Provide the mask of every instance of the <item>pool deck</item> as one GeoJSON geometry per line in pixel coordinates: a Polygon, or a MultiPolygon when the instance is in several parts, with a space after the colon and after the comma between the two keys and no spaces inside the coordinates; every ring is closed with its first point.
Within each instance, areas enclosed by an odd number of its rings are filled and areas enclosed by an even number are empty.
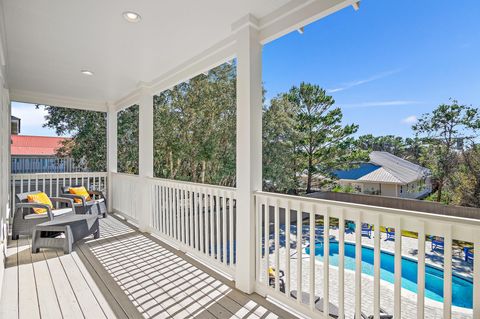
{"type": "MultiPolygon", "coordinates": [[[[345,269],[345,310],[346,318],[354,318],[355,287],[353,283],[355,278],[355,272],[345,269]]],[[[373,314],[373,277],[365,274],[362,277],[362,312],[368,315],[373,314]]],[[[416,294],[406,289],[402,289],[402,318],[413,319],[417,317],[416,294]]],[[[381,280],[381,305],[388,313],[393,314],[394,304],[393,296],[394,290],[394,284],[381,280]]],[[[338,306],[338,268],[330,265],[329,274],[329,301],[338,306]]],[[[443,303],[425,297],[425,318],[443,318],[443,303]]],[[[464,262],[458,251],[454,251],[453,263],[454,271],[464,276],[468,277],[472,275],[472,265],[464,262]]],[[[402,242],[402,255],[416,259],[417,249],[417,240],[413,238],[403,237],[402,242]]],[[[323,263],[317,260],[315,268],[315,292],[319,297],[323,297],[323,263]]],[[[443,253],[439,252],[431,252],[430,243],[426,243],[426,263],[443,268],[443,253]]],[[[297,289],[296,285],[297,267],[297,250],[291,247],[290,251],[291,257],[291,290],[297,289]]],[[[310,256],[303,253],[302,271],[303,291],[309,291],[309,265],[308,260],[310,256]]],[[[472,310],[452,306],[452,318],[461,319],[472,318],[472,310]]],[[[381,249],[394,252],[394,241],[385,241],[386,235],[382,232],[381,249]]],[[[284,247],[279,250],[280,269],[286,269],[286,251],[284,247]]],[[[373,246],[373,232],[372,238],[362,237],[362,245],[368,245],[373,246]]],[[[345,240],[349,242],[355,242],[355,233],[345,233],[345,240]]],[[[338,238],[339,230],[332,228],[329,234],[338,238]]],[[[268,263],[274,267],[274,253],[272,252],[268,263]]],[[[265,259],[261,262],[264,266],[265,259]]],[[[296,242],[294,237],[292,243],[296,242]]]]}

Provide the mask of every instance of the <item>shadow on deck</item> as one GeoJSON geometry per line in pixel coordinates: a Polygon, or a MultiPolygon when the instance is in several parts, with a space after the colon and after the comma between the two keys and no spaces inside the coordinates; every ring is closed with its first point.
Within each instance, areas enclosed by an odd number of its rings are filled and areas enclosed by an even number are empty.
{"type": "Polygon", "coordinates": [[[273,305],[257,294],[247,295],[235,289],[234,284],[191,258],[167,245],[152,235],[139,232],[135,227],[113,216],[101,220],[101,238],[97,240],[88,239],[75,246],[75,250],[70,255],[64,255],[62,251],[46,249],[37,254],[31,254],[30,250],[31,238],[25,238],[9,242],[5,278],[0,306],[0,318],[202,318],[291,318],[292,315],[273,305]]]}

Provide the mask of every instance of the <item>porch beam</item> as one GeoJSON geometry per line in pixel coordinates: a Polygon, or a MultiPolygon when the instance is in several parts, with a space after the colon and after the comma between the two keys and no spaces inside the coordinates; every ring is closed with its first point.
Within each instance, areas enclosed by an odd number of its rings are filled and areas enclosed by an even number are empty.
{"type": "Polygon", "coordinates": [[[262,189],[262,56],[258,28],[250,23],[238,29],[236,34],[237,58],[237,102],[236,143],[236,182],[237,190],[236,213],[237,218],[236,229],[236,252],[237,256],[236,275],[236,284],[237,288],[247,293],[255,292],[255,206],[253,192],[262,189]]]}
{"type": "Polygon", "coordinates": [[[78,109],[84,110],[105,112],[109,110],[108,105],[105,101],[92,100],[61,96],[29,91],[10,89],[10,100],[12,101],[35,104],[39,104],[53,106],[78,109]]]}
{"type": "Polygon", "coordinates": [[[269,14],[263,17],[259,20],[260,38],[261,43],[265,44],[293,31],[336,12],[349,6],[352,6],[358,3],[358,0],[293,0],[269,14]]]}
{"type": "Polygon", "coordinates": [[[108,104],[107,121],[107,161],[108,183],[108,209],[111,213],[113,208],[112,206],[113,202],[112,175],[117,172],[117,112],[115,109],[113,104],[108,104]]]}

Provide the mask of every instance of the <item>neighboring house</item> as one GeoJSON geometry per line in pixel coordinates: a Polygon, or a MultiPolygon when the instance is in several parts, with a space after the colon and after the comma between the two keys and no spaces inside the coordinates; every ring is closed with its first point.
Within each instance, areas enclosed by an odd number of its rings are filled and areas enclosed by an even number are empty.
{"type": "Polygon", "coordinates": [[[16,135],[20,134],[21,124],[21,119],[17,117],[13,116],[11,116],[11,135],[16,135]]]}
{"type": "Polygon", "coordinates": [[[11,171],[13,174],[22,173],[42,173],[65,172],[74,172],[79,170],[74,164],[72,158],[60,158],[56,156],[57,149],[62,146],[62,142],[68,138],[57,137],[35,136],[11,135],[11,171]]]}
{"type": "Polygon", "coordinates": [[[370,160],[368,163],[360,163],[358,167],[347,170],[338,170],[334,172],[339,181],[340,186],[352,186],[358,193],[405,198],[421,198],[429,194],[432,189],[430,170],[393,155],[387,152],[375,151],[369,154],[370,160]]]}

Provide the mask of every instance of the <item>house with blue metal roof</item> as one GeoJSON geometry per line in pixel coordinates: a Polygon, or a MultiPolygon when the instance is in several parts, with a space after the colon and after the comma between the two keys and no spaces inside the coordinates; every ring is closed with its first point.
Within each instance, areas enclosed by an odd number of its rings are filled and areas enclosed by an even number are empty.
{"type": "Polygon", "coordinates": [[[350,185],[357,193],[405,198],[423,198],[432,191],[431,174],[430,170],[401,158],[387,152],[374,151],[369,154],[370,161],[365,163],[361,163],[350,169],[342,170],[337,170],[333,173],[338,179],[338,184],[345,187],[350,185]]]}

